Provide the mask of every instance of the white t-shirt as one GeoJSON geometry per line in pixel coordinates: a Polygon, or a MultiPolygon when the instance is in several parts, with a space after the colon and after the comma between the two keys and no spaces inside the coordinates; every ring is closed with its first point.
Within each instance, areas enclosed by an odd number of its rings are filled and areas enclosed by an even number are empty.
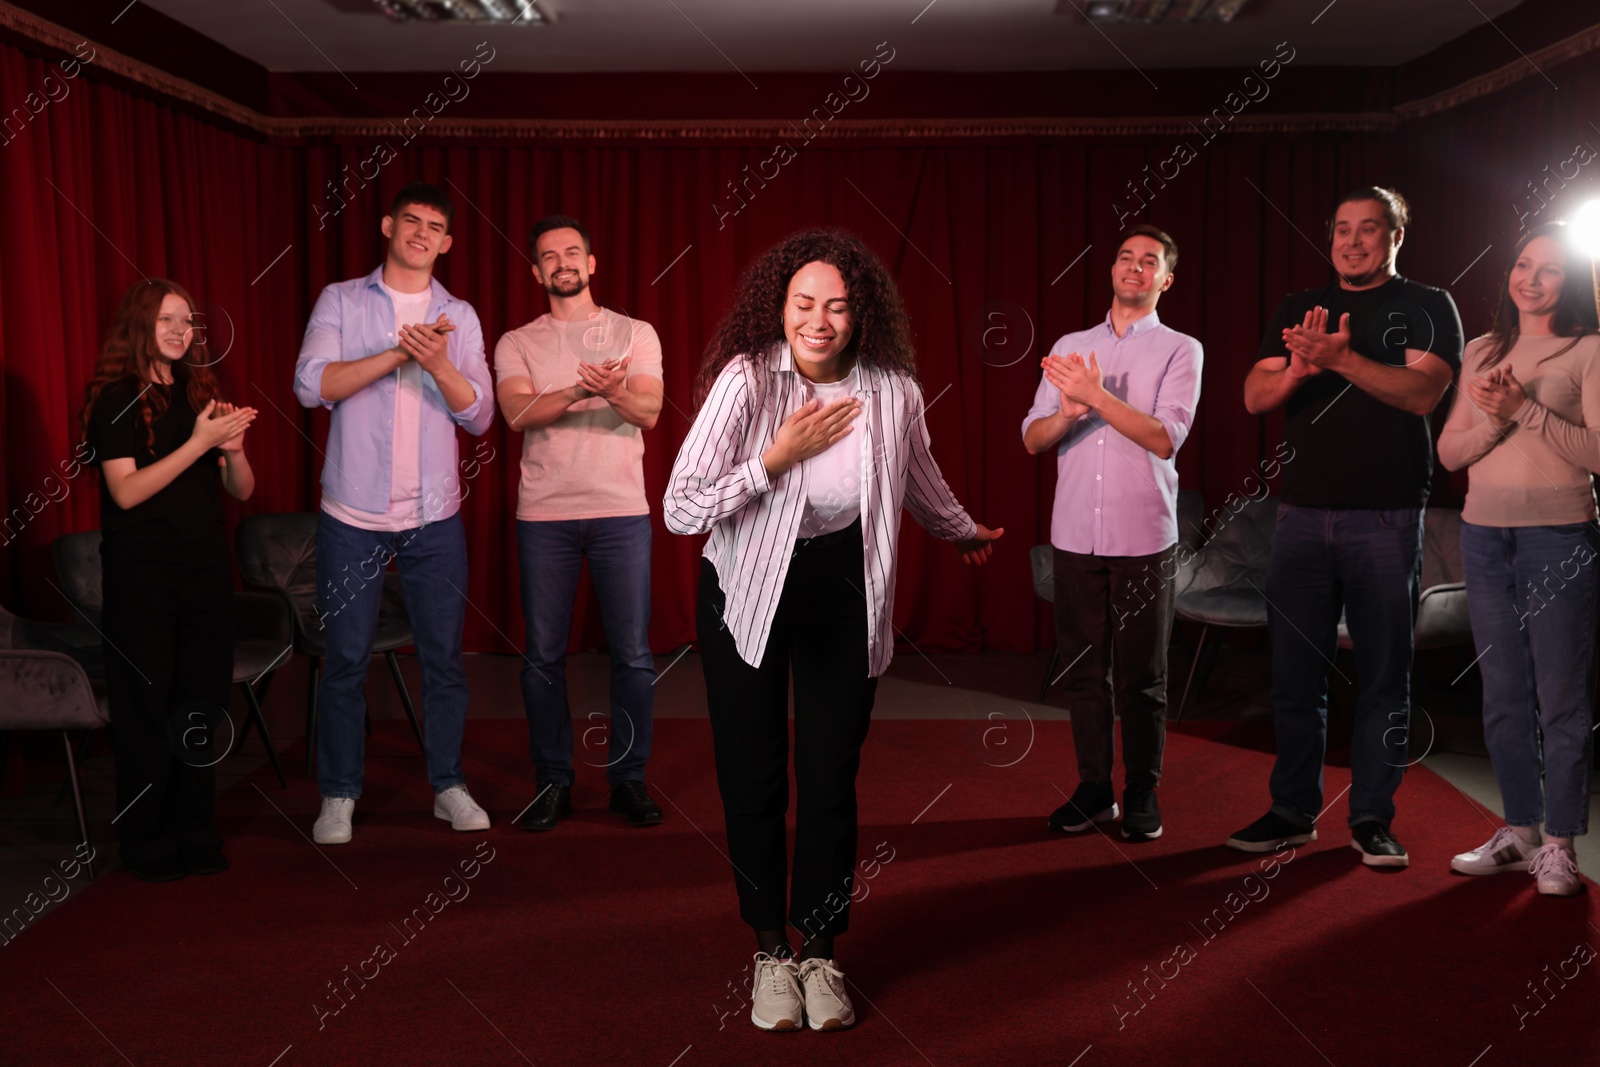
{"type": "MultiPolygon", "coordinates": [[[[804,460],[807,495],[799,536],[803,538],[816,537],[842,530],[850,526],[860,514],[862,494],[862,443],[865,437],[859,430],[859,415],[851,423],[848,433],[823,452],[804,460]]],[[[836,401],[854,396],[859,382],[859,374],[852,373],[837,383],[808,383],[813,395],[825,408],[836,401]]]]}
{"type": "MultiPolygon", "coordinates": [[[[394,371],[397,385],[393,423],[390,509],[386,515],[356,510],[324,496],[321,508],[333,518],[360,529],[390,531],[412,529],[429,521],[422,508],[420,437],[425,371],[414,361],[409,360],[394,371]]],[[[432,296],[431,287],[416,293],[403,293],[379,282],[394,304],[395,322],[390,337],[398,347],[401,325],[418,325],[425,322],[432,296]]]]}

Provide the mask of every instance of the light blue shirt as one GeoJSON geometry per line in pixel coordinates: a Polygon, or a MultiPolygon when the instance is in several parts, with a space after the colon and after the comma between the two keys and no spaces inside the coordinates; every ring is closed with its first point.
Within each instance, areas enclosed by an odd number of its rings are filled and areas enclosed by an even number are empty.
{"type": "MultiPolygon", "coordinates": [[[[332,412],[321,484],[324,496],[348,507],[382,516],[389,511],[394,450],[393,426],[397,380],[393,372],[337,403],[323,399],[320,389],[324,369],[332,360],[355,361],[397,346],[394,304],[381,285],[382,266],[367,276],[329,285],[323,290],[311,314],[295,370],[295,393],[305,407],[323,406],[332,412]]],[[[446,335],[448,358],[472,386],[476,399],[461,412],[452,412],[431,376],[424,373],[420,471],[424,514],[430,522],[448,518],[458,512],[464,487],[459,470],[456,425],[479,437],[490,427],[494,413],[493,393],[480,324],[472,305],[451,296],[437,280],[430,279],[431,297],[426,319],[430,323],[445,313],[456,329],[446,335]]]]}
{"type": "MultiPolygon", "coordinates": [[[[1136,410],[1154,416],[1166,430],[1173,448],[1173,458],[1163,459],[1119,433],[1093,412],[1077,420],[1057,446],[1057,484],[1052,516],[1051,543],[1063,551],[1104,556],[1137,556],[1160,552],[1177,541],[1176,502],[1179,483],[1174,460],[1190,431],[1198,402],[1203,354],[1199,341],[1163,325],[1154,311],[1132,323],[1119,339],[1108,318],[1096,327],[1063,336],[1051,349],[1052,356],[1081,355],[1085,361],[1095,352],[1106,390],[1136,410]]],[[[1022,424],[1024,438],[1031,423],[1061,411],[1059,390],[1042,377],[1033,404],[1022,424]]]]}

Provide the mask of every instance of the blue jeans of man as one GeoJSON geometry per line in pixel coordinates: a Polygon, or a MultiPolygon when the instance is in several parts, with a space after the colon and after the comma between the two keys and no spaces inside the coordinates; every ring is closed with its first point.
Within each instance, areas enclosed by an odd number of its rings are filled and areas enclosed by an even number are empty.
{"type": "MultiPolygon", "coordinates": [[[[517,522],[523,608],[527,632],[527,649],[521,677],[531,756],[540,785],[573,785],[573,730],[565,672],[567,648],[571,634],[573,607],[582,561],[587,557],[611,658],[609,739],[606,761],[584,758],[592,766],[604,766],[609,784],[644,780],[644,768],[651,750],[654,668],[649,644],[651,527],[648,514],[597,519],[517,522]]],[[[607,728],[596,711],[584,731],[584,750],[596,748],[607,728]]]]}
{"type": "Polygon", "coordinates": [[[1407,764],[1410,712],[1410,682],[1420,578],[1422,509],[1326,509],[1279,504],[1266,587],[1273,666],[1272,697],[1278,754],[1270,782],[1273,811],[1295,825],[1310,828],[1322,811],[1329,675],[1337,653],[1337,626],[1343,611],[1353,646],[1358,689],[1352,742],[1348,824],[1393,821],[1394,798],[1407,764]]]}
{"type": "Polygon", "coordinates": [[[397,563],[423,680],[421,720],[428,777],[436,793],[464,782],[461,751],[469,692],[462,661],[467,579],[466,543],[460,515],[399,532],[362,530],[320,512],[317,533],[318,610],[322,617],[326,650],[319,696],[318,776],[323,797],[357,798],[362,791],[366,708],[365,687],[383,594],[384,574],[390,559],[397,563]]]}
{"type": "Polygon", "coordinates": [[[1550,836],[1571,837],[1586,834],[1593,735],[1591,731],[1597,577],[1595,532],[1590,524],[1504,528],[1462,523],[1461,544],[1469,609],[1482,679],[1485,739],[1501,791],[1507,825],[1545,827],[1550,836]]]}

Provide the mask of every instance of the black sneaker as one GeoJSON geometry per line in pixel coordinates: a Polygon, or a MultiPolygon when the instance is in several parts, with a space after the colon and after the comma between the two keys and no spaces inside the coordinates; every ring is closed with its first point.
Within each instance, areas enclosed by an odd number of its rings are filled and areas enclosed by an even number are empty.
{"type": "Polygon", "coordinates": [[[553,829],[560,820],[571,813],[570,785],[550,784],[545,786],[517,820],[522,829],[530,831],[547,831],[553,829]]]}
{"type": "Polygon", "coordinates": [[[1362,853],[1362,862],[1369,866],[1387,868],[1406,868],[1409,862],[1409,856],[1385,824],[1374,821],[1366,821],[1351,828],[1351,847],[1362,853]]]}
{"type": "Polygon", "coordinates": [[[1090,783],[1081,781],[1071,798],[1051,814],[1048,824],[1049,829],[1056,832],[1075,833],[1089,829],[1096,823],[1115,820],[1120,812],[1115,802],[1114,791],[1110,782],[1090,783]]]}
{"type": "Polygon", "coordinates": [[[138,863],[124,863],[124,868],[139,879],[149,882],[168,882],[185,878],[189,872],[178,854],[174,853],[138,863]]]}
{"type": "Polygon", "coordinates": [[[229,861],[218,846],[184,848],[180,854],[183,865],[188,874],[205,875],[221,873],[229,869],[229,861]]]}
{"type": "Polygon", "coordinates": [[[1121,832],[1123,838],[1132,841],[1149,841],[1160,837],[1163,831],[1157,799],[1154,789],[1149,787],[1128,787],[1124,793],[1124,814],[1121,832]]]}
{"type": "Polygon", "coordinates": [[[613,812],[623,815],[630,825],[641,827],[659,825],[663,820],[663,810],[652,800],[643,781],[630,780],[622,782],[613,788],[609,808],[613,812]]]}
{"type": "Polygon", "coordinates": [[[1255,853],[1270,852],[1284,844],[1301,845],[1318,839],[1315,827],[1302,829],[1275,812],[1270,812],[1233,835],[1225,843],[1227,847],[1241,851],[1255,853]]]}

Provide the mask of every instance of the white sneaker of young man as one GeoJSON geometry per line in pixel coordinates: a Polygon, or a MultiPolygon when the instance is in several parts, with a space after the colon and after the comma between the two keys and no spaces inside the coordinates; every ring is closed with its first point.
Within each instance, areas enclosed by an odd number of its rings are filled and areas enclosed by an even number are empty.
{"type": "Polygon", "coordinates": [[[487,830],[490,826],[490,820],[484,809],[474,801],[464,785],[456,785],[436,794],[433,814],[438,818],[450,821],[452,828],[457,831],[476,831],[487,830]]]}
{"type": "Polygon", "coordinates": [[[762,1030],[784,1032],[796,1030],[801,1026],[805,1002],[801,992],[798,968],[792,959],[774,957],[764,952],[757,952],[754,957],[756,967],[752,987],[751,1023],[762,1030]]]}
{"type": "Polygon", "coordinates": [[[852,1004],[846,991],[844,975],[835,967],[833,959],[810,958],[800,963],[799,974],[805,997],[805,1013],[808,1025],[812,1030],[833,1031],[852,1026],[857,1021],[852,1004]]]}
{"type": "Polygon", "coordinates": [[[317,844],[326,845],[347,843],[351,840],[353,811],[355,800],[351,798],[322,797],[321,811],[313,827],[313,839],[317,844]]]}

